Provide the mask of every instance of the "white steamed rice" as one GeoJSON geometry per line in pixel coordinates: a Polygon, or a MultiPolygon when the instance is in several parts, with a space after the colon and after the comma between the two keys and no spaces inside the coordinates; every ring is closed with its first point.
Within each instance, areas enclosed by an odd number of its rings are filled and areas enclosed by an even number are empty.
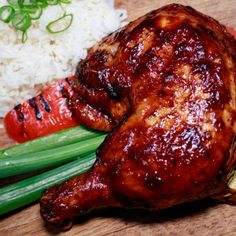
{"type": "MultiPolygon", "coordinates": [[[[114,0],[72,0],[72,3],[68,5],[63,5],[67,13],[72,13],[74,17],[73,23],[67,31],[57,34],[51,34],[46,31],[45,26],[50,22],[58,18],[63,15],[63,11],[60,6],[51,6],[46,8],[41,16],[40,20],[33,22],[33,26],[28,30],[28,39],[23,45],[21,42],[21,33],[17,33],[7,24],[0,22],[0,117],[2,117],[15,105],[37,94],[44,83],[49,83],[56,79],[67,77],[73,73],[79,60],[85,58],[88,49],[97,41],[109,33],[117,29],[124,24],[123,21],[126,17],[126,10],[118,9],[114,9],[114,0]]],[[[0,6],[6,5],[6,0],[0,0],[0,6]]]]}

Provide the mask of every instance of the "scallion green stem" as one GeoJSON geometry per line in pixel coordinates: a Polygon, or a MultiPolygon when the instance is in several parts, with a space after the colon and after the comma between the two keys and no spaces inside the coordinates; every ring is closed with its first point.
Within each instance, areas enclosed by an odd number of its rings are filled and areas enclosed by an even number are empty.
{"type": "Polygon", "coordinates": [[[48,5],[57,5],[58,4],[58,0],[48,0],[46,1],[48,5]]]}
{"type": "Polygon", "coordinates": [[[14,28],[20,31],[25,32],[26,32],[31,25],[31,19],[29,15],[26,13],[18,12],[12,15],[12,24],[14,28]]]}
{"type": "Polygon", "coordinates": [[[11,17],[14,13],[15,11],[13,7],[9,6],[4,6],[0,8],[0,20],[6,23],[9,23],[11,19],[11,17]]]}
{"type": "Polygon", "coordinates": [[[98,137],[72,144],[56,148],[34,153],[26,154],[19,156],[8,158],[0,158],[0,178],[4,178],[17,175],[26,173],[30,173],[34,171],[40,170],[62,164],[73,160],[79,156],[83,155],[88,154],[95,151],[99,145],[104,141],[105,135],[103,135],[98,137]]]}
{"type": "Polygon", "coordinates": [[[89,129],[82,126],[77,126],[77,127],[66,129],[50,135],[46,136],[30,141],[10,147],[4,150],[0,150],[0,158],[5,157],[14,157],[25,154],[34,153],[41,151],[59,147],[89,139],[100,136],[104,134],[103,132],[95,131],[89,129]]]}
{"type": "MultiPolygon", "coordinates": [[[[27,0],[29,1],[21,0],[7,0],[9,5],[4,6],[0,7],[0,21],[7,23],[11,23],[14,29],[22,32],[22,42],[24,43],[27,39],[27,31],[30,27],[32,25],[32,21],[39,19],[42,15],[43,9],[49,6],[54,5],[70,4],[72,0],[27,0]]],[[[63,32],[68,29],[71,25],[73,20],[73,14],[67,14],[65,11],[64,14],[59,18],[55,20],[48,24],[46,28],[47,28],[48,32],[53,33],[58,33],[63,32]],[[62,26],[63,21],[64,25],[62,26]]]]}
{"type": "Polygon", "coordinates": [[[71,14],[66,14],[66,12],[63,16],[49,23],[46,27],[47,31],[53,34],[58,33],[64,32],[65,31],[71,26],[73,19],[73,15],[71,14]],[[66,24],[63,24],[64,23],[66,24]]]}
{"type": "Polygon", "coordinates": [[[0,215],[7,213],[15,209],[22,207],[38,200],[45,189],[56,184],[58,184],[72,177],[72,176],[80,174],[88,170],[93,164],[95,160],[95,154],[93,154],[86,156],[82,158],[69,163],[46,172],[21,181],[2,188],[0,188],[0,215]]]}
{"type": "Polygon", "coordinates": [[[35,5],[37,6],[27,6],[23,9],[23,13],[24,12],[28,13],[32,20],[36,20],[40,18],[42,14],[43,11],[41,6],[35,5]]]}

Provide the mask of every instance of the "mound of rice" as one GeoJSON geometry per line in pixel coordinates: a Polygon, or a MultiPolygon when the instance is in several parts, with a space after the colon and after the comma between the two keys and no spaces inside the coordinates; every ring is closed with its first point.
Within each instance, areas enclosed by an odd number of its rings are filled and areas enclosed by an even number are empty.
{"type": "MultiPolygon", "coordinates": [[[[75,67],[79,60],[85,58],[88,49],[96,42],[109,33],[117,29],[123,25],[123,21],[126,17],[126,10],[118,9],[114,9],[114,0],[72,0],[71,4],[64,4],[63,7],[67,13],[72,13],[74,17],[72,25],[67,31],[57,34],[50,34],[45,28],[47,24],[63,15],[63,9],[59,6],[50,6],[45,9],[39,21],[33,21],[33,24],[28,31],[28,38],[25,44],[21,43],[21,33],[16,32],[8,25],[0,22],[0,117],[3,117],[12,107],[37,94],[45,83],[50,83],[54,80],[66,77],[74,73],[75,67]]],[[[6,5],[6,0],[0,0],[0,6],[6,5]]]]}

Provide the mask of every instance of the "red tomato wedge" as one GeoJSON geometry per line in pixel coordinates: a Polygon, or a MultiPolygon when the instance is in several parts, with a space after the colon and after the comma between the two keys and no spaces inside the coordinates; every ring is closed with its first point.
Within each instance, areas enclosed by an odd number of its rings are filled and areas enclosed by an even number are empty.
{"type": "Polygon", "coordinates": [[[73,127],[79,124],[78,120],[74,117],[70,107],[70,99],[73,95],[73,91],[72,87],[74,82],[74,77],[70,77],[54,84],[40,93],[40,94],[28,100],[23,103],[18,105],[7,114],[4,120],[5,127],[7,132],[10,137],[18,142],[22,142],[33,139],[59,131],[63,129],[73,127]]]}

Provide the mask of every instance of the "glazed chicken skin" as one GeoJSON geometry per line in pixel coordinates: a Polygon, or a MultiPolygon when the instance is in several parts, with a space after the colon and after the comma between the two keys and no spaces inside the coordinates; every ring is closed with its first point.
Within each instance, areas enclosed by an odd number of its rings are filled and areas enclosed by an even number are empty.
{"type": "Polygon", "coordinates": [[[188,7],[172,4],[147,14],[105,38],[90,50],[86,59],[78,64],[76,75],[76,94],[73,98],[73,108],[78,118],[89,127],[102,130],[113,130],[97,151],[97,160],[88,173],[75,177],[63,184],[51,188],[44,193],[41,199],[41,215],[46,222],[59,225],[96,208],[111,206],[118,207],[138,207],[152,209],[160,209],[207,197],[216,197],[227,193],[227,184],[233,173],[236,163],[235,135],[236,131],[236,42],[218,22],[188,7]]]}

